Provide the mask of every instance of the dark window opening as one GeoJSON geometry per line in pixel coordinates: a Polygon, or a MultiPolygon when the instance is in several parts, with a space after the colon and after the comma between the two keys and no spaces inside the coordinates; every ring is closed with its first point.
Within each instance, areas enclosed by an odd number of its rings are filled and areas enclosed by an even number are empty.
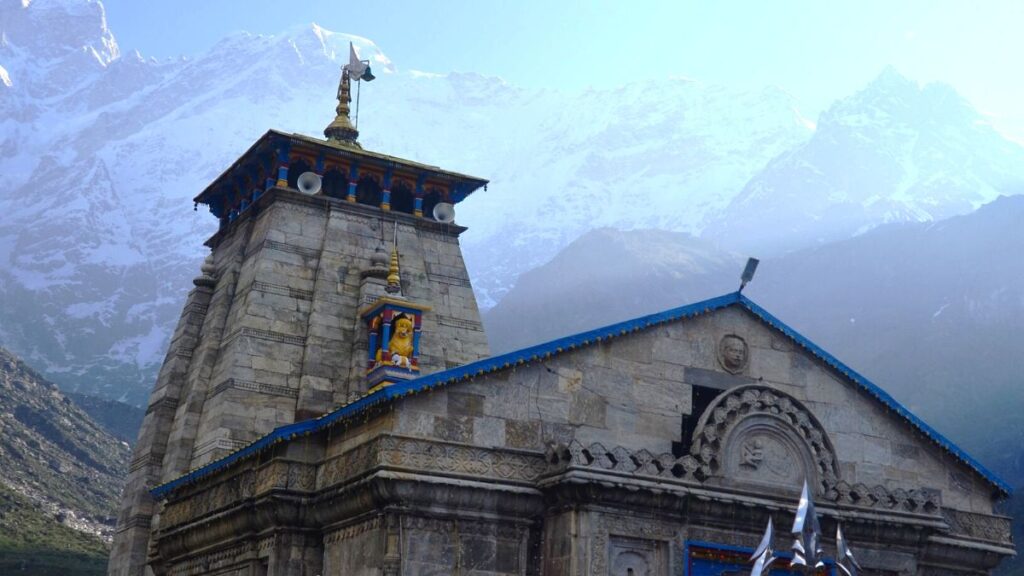
{"type": "Polygon", "coordinates": [[[356,191],[356,201],[359,203],[379,207],[382,199],[382,189],[378,182],[373,177],[365,176],[359,180],[356,191]]]}
{"type": "Polygon", "coordinates": [[[716,397],[724,391],[715,388],[693,385],[692,390],[692,407],[690,415],[684,415],[682,419],[681,442],[673,442],[673,456],[680,457],[689,454],[697,424],[701,417],[716,397]]]}
{"type": "Polygon", "coordinates": [[[424,196],[423,207],[423,213],[425,218],[434,219],[433,212],[435,206],[441,202],[441,193],[437,190],[431,190],[424,196]]]}
{"type": "Polygon", "coordinates": [[[403,183],[398,183],[392,189],[390,199],[390,206],[393,211],[411,214],[414,212],[414,195],[412,189],[403,183]]]}
{"type": "Polygon", "coordinates": [[[347,197],[348,189],[348,182],[346,177],[338,170],[332,168],[325,173],[322,180],[322,193],[327,196],[334,198],[343,198],[347,197]]]}
{"type": "Polygon", "coordinates": [[[288,188],[297,189],[297,181],[300,175],[303,173],[311,170],[310,166],[304,161],[300,159],[297,159],[290,164],[288,168],[288,188]]]}

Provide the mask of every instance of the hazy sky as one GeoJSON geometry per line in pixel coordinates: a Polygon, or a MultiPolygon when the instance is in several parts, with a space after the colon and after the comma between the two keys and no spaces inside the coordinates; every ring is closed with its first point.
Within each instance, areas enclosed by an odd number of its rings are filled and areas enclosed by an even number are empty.
{"type": "Polygon", "coordinates": [[[328,29],[360,35],[375,41],[399,68],[439,72],[470,71],[499,76],[518,85],[577,89],[590,85],[606,88],[629,80],[685,76],[712,83],[758,86],[775,83],[798,98],[805,113],[813,117],[830,102],[859,89],[889,63],[918,82],[940,80],[950,83],[981,110],[996,117],[996,125],[1024,142],[1024,32],[1024,0],[971,2],[890,0],[843,2],[748,1],[583,2],[533,1],[369,1],[315,0],[300,2],[185,0],[168,1],[106,0],[108,20],[123,50],[139,49],[145,56],[197,55],[228,33],[243,30],[270,35],[292,26],[315,22],[328,29]]]}

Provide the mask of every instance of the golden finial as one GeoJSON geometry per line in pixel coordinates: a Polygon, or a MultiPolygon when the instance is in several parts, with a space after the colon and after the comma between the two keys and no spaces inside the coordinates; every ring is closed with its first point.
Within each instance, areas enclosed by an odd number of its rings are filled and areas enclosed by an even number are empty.
{"type": "Polygon", "coordinates": [[[387,284],[386,291],[390,293],[398,293],[401,289],[400,283],[399,258],[397,247],[393,247],[390,260],[389,272],[387,278],[387,284]]]}
{"type": "Polygon", "coordinates": [[[387,293],[395,294],[401,292],[399,261],[399,256],[397,248],[397,222],[395,222],[395,228],[393,246],[390,258],[390,263],[386,289],[387,293]]]}
{"type": "Polygon", "coordinates": [[[350,111],[349,103],[351,102],[349,70],[343,69],[337,96],[338,102],[335,119],[325,129],[323,134],[330,140],[346,146],[361,148],[357,141],[359,132],[353,125],[349,117],[350,111]]]}

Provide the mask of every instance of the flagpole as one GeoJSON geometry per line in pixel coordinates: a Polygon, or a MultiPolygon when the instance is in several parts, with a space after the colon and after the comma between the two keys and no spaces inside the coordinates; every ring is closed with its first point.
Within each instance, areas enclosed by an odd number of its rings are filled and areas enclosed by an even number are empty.
{"type": "Polygon", "coordinates": [[[355,127],[358,131],[359,118],[361,87],[361,80],[357,80],[357,98],[355,114],[355,127]]]}

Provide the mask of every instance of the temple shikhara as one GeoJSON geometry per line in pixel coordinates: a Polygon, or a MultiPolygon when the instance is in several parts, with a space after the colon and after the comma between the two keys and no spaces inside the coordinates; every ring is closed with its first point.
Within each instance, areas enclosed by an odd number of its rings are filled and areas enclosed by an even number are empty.
{"type": "Polygon", "coordinates": [[[865,575],[986,575],[1014,551],[1008,519],[995,506],[1010,493],[1006,484],[871,382],[738,292],[497,356],[491,356],[458,241],[465,228],[453,222],[454,208],[471,194],[485,193],[487,180],[363,149],[348,114],[352,83],[373,78],[351,63],[343,73],[336,116],[319,138],[269,130],[195,198],[219,220],[154,387],[132,461],[110,563],[110,575],[326,576],[330,575],[651,576],[750,574],[774,558],[763,574],[848,574],[854,557],[865,575]]]}

